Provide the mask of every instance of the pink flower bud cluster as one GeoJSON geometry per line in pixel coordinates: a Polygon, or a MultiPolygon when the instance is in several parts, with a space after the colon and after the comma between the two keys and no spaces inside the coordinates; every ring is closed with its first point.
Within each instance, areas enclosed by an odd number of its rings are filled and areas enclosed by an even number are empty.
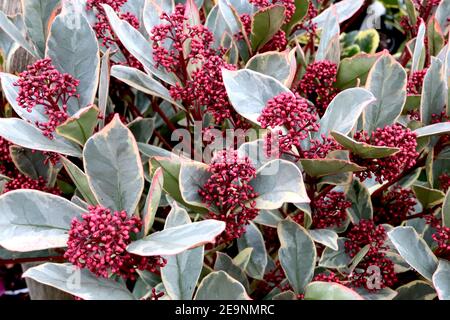
{"type": "Polygon", "coordinates": [[[337,143],[335,139],[331,137],[327,137],[324,135],[322,135],[322,140],[315,139],[311,140],[311,145],[308,151],[302,151],[302,157],[306,159],[325,159],[330,152],[343,149],[341,145],[337,143]]]}
{"type": "Polygon", "coordinates": [[[436,255],[437,255],[442,258],[449,259],[450,259],[450,228],[446,226],[440,224],[435,226],[436,230],[436,232],[432,234],[432,238],[437,244],[436,255]]]}
{"type": "Polygon", "coordinates": [[[334,86],[337,79],[337,66],[335,63],[328,61],[318,61],[307,66],[305,74],[301,80],[298,87],[297,92],[304,97],[313,102],[320,116],[323,116],[329,104],[339,92],[334,86]]]}
{"type": "Polygon", "coordinates": [[[364,131],[355,134],[355,140],[376,146],[393,147],[401,149],[394,155],[384,158],[378,159],[362,159],[356,156],[352,155],[352,160],[356,163],[367,168],[365,171],[356,173],[359,178],[363,180],[370,178],[374,175],[379,183],[386,181],[390,181],[396,178],[401,172],[410,168],[416,164],[416,160],[419,155],[416,149],[417,145],[416,134],[408,128],[403,128],[399,123],[376,129],[370,136],[364,131]]]}
{"type": "Polygon", "coordinates": [[[427,72],[427,69],[423,69],[425,70],[420,70],[413,73],[409,79],[407,85],[407,91],[408,95],[419,95],[422,93],[422,89],[425,76],[427,72]]]}
{"type": "Polygon", "coordinates": [[[125,250],[135,236],[141,230],[142,224],[141,220],[137,216],[129,217],[125,211],[115,212],[101,206],[89,206],[89,212],[82,215],[81,220],[75,218],[72,222],[67,245],[67,250],[64,256],[69,262],[80,268],[86,268],[99,277],[108,277],[112,275],[120,276],[125,279],[135,280],[137,270],[146,270],[150,272],[156,273],[160,268],[165,266],[166,262],[162,257],[144,257],[132,254],[125,250]]]}
{"type": "Polygon", "coordinates": [[[37,179],[33,179],[20,173],[16,173],[13,179],[6,182],[2,191],[3,194],[14,190],[25,189],[39,190],[47,193],[51,193],[57,195],[61,195],[61,190],[57,187],[48,187],[47,182],[42,176],[37,179]]]}
{"type": "Polygon", "coordinates": [[[391,225],[396,226],[400,225],[409,216],[415,213],[415,207],[417,203],[416,199],[413,192],[409,189],[405,189],[399,186],[396,186],[386,193],[382,195],[380,200],[379,205],[375,206],[374,211],[375,211],[374,220],[377,223],[386,223],[391,225]]]}
{"type": "Polygon", "coordinates": [[[344,284],[341,280],[338,275],[333,272],[331,272],[327,274],[325,273],[319,274],[314,277],[312,281],[318,281],[332,283],[344,284]]]}
{"type": "Polygon", "coordinates": [[[213,43],[213,35],[207,28],[202,25],[189,25],[187,16],[185,18],[185,5],[178,4],[175,8],[175,12],[171,14],[163,13],[160,18],[166,22],[156,26],[152,29],[150,38],[153,42],[153,58],[158,66],[162,66],[169,72],[175,73],[184,83],[188,78],[186,69],[189,63],[194,64],[213,54],[211,47],[213,43]],[[190,49],[189,53],[185,54],[185,45],[188,41],[190,49]]]}
{"type": "Polygon", "coordinates": [[[33,64],[27,67],[27,71],[20,73],[18,81],[13,84],[19,88],[17,100],[18,104],[29,112],[38,105],[45,107],[45,113],[48,117],[48,122],[37,122],[36,124],[42,131],[45,137],[52,139],[57,126],[61,124],[68,118],[67,109],[67,104],[72,97],[78,99],[77,88],[79,84],[79,80],[77,80],[68,74],[62,74],[53,66],[50,57],[37,61],[33,64]]]}
{"type": "Polygon", "coordinates": [[[319,128],[317,121],[317,116],[313,112],[313,108],[309,105],[308,101],[298,95],[285,92],[269,100],[258,119],[263,129],[271,128],[278,131],[280,148],[281,152],[290,152],[293,146],[301,150],[301,141],[307,138],[311,132],[316,132],[319,128]],[[285,132],[277,127],[285,127],[285,132]]]}
{"type": "Polygon", "coordinates": [[[236,67],[227,63],[220,56],[210,55],[204,62],[202,67],[193,72],[190,80],[187,80],[184,87],[178,84],[170,88],[170,95],[176,100],[181,100],[185,103],[192,106],[199,105],[205,107],[207,112],[213,116],[217,124],[221,124],[224,120],[229,119],[237,121],[240,118],[231,105],[223,82],[222,73],[222,69],[231,70],[236,70],[236,67]]]}
{"type": "Polygon", "coordinates": [[[369,291],[373,291],[394,285],[397,281],[397,276],[394,270],[394,263],[386,257],[384,252],[390,249],[385,243],[387,238],[387,232],[382,225],[377,225],[371,220],[359,220],[361,221],[353,226],[347,235],[348,240],[344,243],[345,249],[348,255],[353,258],[367,245],[369,245],[369,251],[358,265],[356,270],[348,276],[349,286],[354,287],[363,287],[369,291]],[[381,279],[378,288],[372,288],[369,284],[368,277],[373,276],[373,271],[369,271],[375,267],[379,268],[381,279]]]}
{"type": "Polygon", "coordinates": [[[256,204],[254,200],[258,195],[249,182],[256,177],[256,170],[251,163],[249,158],[239,158],[237,151],[222,150],[215,155],[208,169],[211,174],[211,176],[200,190],[198,191],[204,202],[210,209],[209,217],[226,222],[226,228],[223,234],[219,236],[218,242],[227,242],[240,237],[245,232],[246,226],[258,215],[259,210],[255,208],[256,204]]]}
{"type": "Polygon", "coordinates": [[[128,22],[133,28],[138,29],[140,28],[140,23],[138,18],[130,12],[121,13],[121,8],[128,0],[88,0],[86,4],[86,9],[89,11],[96,11],[96,21],[93,27],[97,37],[101,42],[102,45],[107,48],[117,46],[122,52],[126,60],[126,63],[121,63],[141,70],[142,66],[138,60],[129,53],[114,33],[102,5],[105,4],[110,6],[118,15],[120,19],[128,22]]]}
{"type": "Polygon", "coordinates": [[[286,34],[283,30],[279,30],[271,39],[271,40],[264,45],[259,51],[261,53],[272,51],[282,51],[286,49],[288,44],[288,40],[287,39],[286,34]]]}
{"type": "MultiPolygon", "coordinates": [[[[311,204],[312,214],[312,226],[316,229],[323,229],[333,227],[341,227],[347,219],[348,215],[347,210],[352,206],[351,202],[347,200],[343,192],[338,192],[332,191],[320,196],[311,204]]],[[[302,225],[304,221],[304,213],[301,213],[294,216],[293,220],[302,225]]]]}
{"type": "Polygon", "coordinates": [[[7,166],[12,163],[12,157],[11,159],[10,149],[9,149],[12,144],[8,141],[2,137],[0,137],[0,173],[2,174],[6,174],[7,170],[7,166]]]}

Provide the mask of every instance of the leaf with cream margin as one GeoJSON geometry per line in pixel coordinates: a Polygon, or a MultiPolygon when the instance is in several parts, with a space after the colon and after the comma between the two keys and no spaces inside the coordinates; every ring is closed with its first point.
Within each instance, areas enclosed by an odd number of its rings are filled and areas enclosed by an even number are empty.
{"type": "Polygon", "coordinates": [[[419,27],[417,36],[415,40],[414,52],[413,52],[411,68],[411,74],[412,74],[417,71],[422,70],[424,62],[426,48],[425,47],[426,26],[422,19],[419,27]]]}
{"type": "Polygon", "coordinates": [[[10,251],[27,252],[53,248],[60,248],[65,247],[68,239],[68,232],[70,228],[72,219],[79,217],[85,210],[77,206],[64,198],[54,195],[35,190],[15,190],[0,196],[0,245],[10,251]]]}
{"type": "Polygon", "coordinates": [[[92,105],[81,109],[75,114],[69,118],[63,123],[56,128],[56,132],[61,136],[69,140],[79,144],[83,146],[90,137],[91,137],[98,122],[99,110],[95,105],[92,105]]]}
{"type": "Polygon", "coordinates": [[[225,222],[210,219],[202,221],[165,229],[162,231],[156,232],[140,240],[133,242],[127,247],[127,251],[131,253],[143,256],[174,255],[182,252],[186,250],[194,248],[207,243],[213,243],[216,237],[222,233],[225,229],[225,222]]]}
{"type": "Polygon", "coordinates": [[[440,114],[444,105],[446,105],[447,99],[447,93],[446,76],[444,70],[444,66],[443,62],[436,58],[432,57],[431,60],[431,64],[426,73],[424,80],[420,109],[421,120],[423,123],[428,125],[432,123],[433,118],[433,114],[440,114]]]}
{"type": "Polygon", "coordinates": [[[443,123],[438,123],[419,128],[414,131],[416,134],[418,138],[428,137],[438,135],[442,135],[450,133],[450,122],[441,122],[443,123]]]}
{"type": "Polygon", "coordinates": [[[277,230],[281,245],[278,252],[279,260],[289,282],[297,294],[303,293],[305,288],[312,279],[314,275],[314,269],[317,257],[316,248],[313,240],[306,229],[291,220],[283,220],[278,226],[277,230]]]}
{"type": "Polygon", "coordinates": [[[112,121],[99,132],[90,138],[86,143],[83,154],[84,166],[89,185],[99,203],[108,208],[120,211],[125,210],[129,216],[133,215],[141,197],[142,192],[144,188],[144,175],[142,163],[135,138],[129,129],[123,125],[117,114],[112,121]]]}
{"type": "Polygon", "coordinates": [[[377,100],[370,91],[362,88],[351,88],[343,91],[336,96],[331,102],[322,118],[319,122],[320,127],[319,132],[314,135],[319,138],[323,135],[328,136],[332,130],[345,135],[347,135],[355,126],[362,112],[371,104],[377,100]]]}
{"type": "Polygon", "coordinates": [[[238,281],[233,278],[223,271],[216,271],[218,272],[213,272],[208,275],[203,279],[198,288],[194,300],[252,300],[247,293],[244,286],[238,281]]]}
{"type": "Polygon", "coordinates": [[[14,144],[27,148],[42,151],[47,151],[54,152],[75,157],[81,157],[81,149],[76,145],[59,136],[55,136],[54,139],[50,139],[44,136],[41,130],[24,120],[16,118],[0,118],[0,136],[14,144]]]}
{"type": "MultiPolygon", "coordinates": [[[[344,0],[334,4],[339,23],[341,23],[350,18],[357,13],[364,3],[364,0],[344,0]]],[[[327,8],[326,10],[322,11],[319,15],[312,19],[312,22],[317,25],[317,29],[322,29],[325,25],[326,20],[330,10],[334,10],[331,8],[327,8]]]]}
{"type": "Polygon", "coordinates": [[[431,281],[432,277],[438,266],[438,260],[426,243],[417,233],[413,227],[397,227],[388,232],[388,236],[391,241],[404,260],[413,268],[422,275],[422,276],[431,281]]]}
{"type": "Polygon", "coordinates": [[[236,71],[230,71],[223,68],[222,72],[224,83],[230,101],[236,111],[245,118],[257,124],[259,124],[258,120],[257,120],[269,100],[282,93],[291,91],[279,81],[269,76],[247,69],[236,71]]]}
{"type": "Polygon", "coordinates": [[[270,210],[279,208],[285,203],[309,203],[310,200],[307,194],[300,169],[294,164],[288,161],[278,159],[280,160],[274,160],[264,165],[257,172],[257,176],[253,179],[250,182],[258,196],[255,200],[256,204],[256,208],[270,210]]]}
{"type": "Polygon", "coordinates": [[[275,52],[267,52],[255,55],[246,63],[246,68],[274,78],[282,83],[287,86],[291,85],[294,79],[295,73],[297,68],[295,59],[288,51],[280,52],[275,52]]]}
{"type": "Polygon", "coordinates": [[[450,300],[450,262],[446,260],[440,260],[436,271],[433,275],[432,280],[437,293],[440,300],[450,300]]]}
{"type": "Polygon", "coordinates": [[[163,185],[164,183],[164,178],[163,173],[161,168],[158,168],[153,175],[151,183],[146,200],[143,213],[143,218],[144,236],[148,235],[152,226],[154,222],[156,213],[158,209],[161,198],[163,185]]]}
{"type": "Polygon", "coordinates": [[[395,60],[391,55],[385,53],[377,61],[369,73],[366,85],[366,89],[373,93],[377,100],[364,113],[364,130],[370,134],[378,128],[382,128],[386,126],[395,123],[397,118],[401,115],[403,107],[406,101],[406,95],[407,75],[402,65],[395,60]]]}
{"type": "Polygon", "coordinates": [[[339,36],[340,30],[337,13],[335,4],[331,6],[327,11],[327,16],[325,20],[323,29],[320,37],[320,41],[318,49],[315,57],[316,61],[330,61],[338,65],[340,61],[340,40],[339,36]]]}
{"type": "Polygon", "coordinates": [[[211,176],[211,174],[208,170],[208,165],[204,164],[200,162],[192,161],[182,161],[181,164],[179,176],[179,186],[182,198],[187,203],[194,206],[206,207],[199,193],[199,191],[205,184],[211,176]]]}
{"type": "Polygon", "coordinates": [[[343,285],[337,284],[338,283],[314,281],[310,283],[305,290],[305,300],[365,300],[359,294],[343,285]]]}
{"type": "Polygon", "coordinates": [[[23,275],[24,278],[29,278],[45,285],[53,287],[85,300],[136,300],[124,284],[107,278],[98,277],[86,269],[79,269],[68,263],[63,264],[53,263],[45,263],[29,269],[23,275]]]}

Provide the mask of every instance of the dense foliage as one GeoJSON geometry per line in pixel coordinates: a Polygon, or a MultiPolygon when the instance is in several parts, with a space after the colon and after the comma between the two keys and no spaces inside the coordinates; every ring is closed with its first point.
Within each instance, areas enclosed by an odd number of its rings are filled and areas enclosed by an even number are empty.
{"type": "Polygon", "coordinates": [[[10,17],[0,12],[0,44],[3,61],[0,131],[0,264],[43,262],[25,272],[23,276],[69,293],[78,299],[415,299],[450,299],[450,44],[450,1],[278,0],[23,0],[23,15],[10,17]],[[7,73],[18,50],[26,50],[31,61],[27,69],[15,74],[7,73]]]}

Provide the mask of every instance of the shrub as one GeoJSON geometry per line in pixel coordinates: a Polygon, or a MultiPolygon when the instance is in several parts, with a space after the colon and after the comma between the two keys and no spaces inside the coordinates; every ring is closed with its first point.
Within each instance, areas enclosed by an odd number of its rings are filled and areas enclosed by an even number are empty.
{"type": "Polygon", "coordinates": [[[382,28],[396,28],[404,44],[389,51],[382,29],[359,29],[355,22],[366,12],[368,1],[249,0],[245,1],[159,1],[118,0],[47,1],[47,6],[36,5],[42,1],[24,0],[24,17],[8,17],[0,12],[3,61],[7,67],[19,46],[33,58],[28,68],[19,74],[1,73],[3,103],[0,121],[0,169],[2,185],[0,200],[0,263],[45,262],[26,271],[23,276],[67,292],[81,299],[450,299],[450,104],[449,1],[405,1],[398,5],[382,0],[388,12],[382,28]]]}

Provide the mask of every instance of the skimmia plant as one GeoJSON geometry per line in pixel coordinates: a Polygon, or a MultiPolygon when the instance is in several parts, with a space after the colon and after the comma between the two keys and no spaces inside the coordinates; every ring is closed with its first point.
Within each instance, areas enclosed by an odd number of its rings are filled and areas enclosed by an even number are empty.
{"type": "Polygon", "coordinates": [[[69,293],[76,299],[176,300],[181,299],[311,299],[450,299],[450,44],[450,0],[375,1],[389,12],[383,23],[402,35],[400,49],[389,49],[377,26],[360,28],[356,21],[364,16],[372,0],[179,0],[23,0],[23,14],[11,17],[0,12],[0,44],[3,61],[0,130],[0,264],[41,262],[22,276],[69,293]],[[19,48],[28,53],[29,67],[16,73],[8,72],[19,48]]]}

